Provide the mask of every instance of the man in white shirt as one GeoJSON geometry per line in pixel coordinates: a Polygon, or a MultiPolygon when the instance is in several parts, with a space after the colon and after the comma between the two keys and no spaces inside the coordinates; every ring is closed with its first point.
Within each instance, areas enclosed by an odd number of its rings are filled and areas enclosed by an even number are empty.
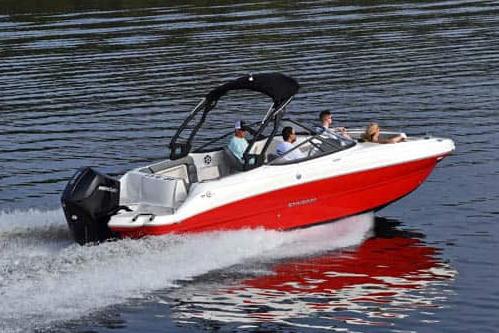
{"type": "Polygon", "coordinates": [[[283,142],[279,143],[276,148],[276,154],[279,156],[283,156],[282,158],[289,161],[306,157],[304,153],[301,152],[299,148],[293,150],[291,149],[295,148],[294,143],[296,140],[296,136],[295,132],[293,128],[289,126],[283,128],[282,132],[283,142]]]}
{"type": "MultiPolygon", "coordinates": [[[[332,125],[333,121],[332,115],[330,111],[322,111],[319,116],[320,124],[320,125],[314,127],[314,131],[318,134],[322,134],[326,137],[328,137],[331,132],[328,131],[330,131],[330,126],[332,125]]],[[[331,129],[334,132],[346,138],[351,139],[351,138],[346,129],[347,128],[341,127],[337,127],[331,129]]]]}
{"type": "Polygon", "coordinates": [[[247,131],[246,127],[243,121],[239,120],[240,121],[236,121],[234,135],[231,139],[228,145],[229,150],[233,153],[234,156],[238,158],[243,163],[243,154],[248,146],[248,142],[245,138],[247,131]]]}

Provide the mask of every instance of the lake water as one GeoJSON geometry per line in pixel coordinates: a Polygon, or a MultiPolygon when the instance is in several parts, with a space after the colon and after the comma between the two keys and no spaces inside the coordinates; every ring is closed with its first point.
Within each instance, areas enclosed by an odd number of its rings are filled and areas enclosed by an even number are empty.
{"type": "MultiPolygon", "coordinates": [[[[499,133],[499,4],[495,1],[383,1],[225,2],[185,1],[167,5],[162,1],[5,1],[0,8],[0,332],[246,332],[267,331],[290,332],[496,332],[499,325],[499,133]],[[296,77],[302,88],[289,110],[289,115],[312,123],[320,110],[332,109],[337,126],[357,127],[375,119],[384,126],[415,134],[431,134],[453,138],[457,151],[441,163],[423,186],[409,196],[376,214],[366,214],[316,228],[284,233],[257,230],[119,241],[91,247],[75,246],[68,234],[59,205],[60,192],[78,167],[91,165],[106,173],[119,174],[134,167],[165,158],[169,139],[185,116],[212,87],[244,74],[277,71],[296,77]]],[[[220,133],[218,124],[238,116],[239,108],[248,117],[256,114],[251,105],[228,104],[212,126],[213,133],[220,133]]]]}

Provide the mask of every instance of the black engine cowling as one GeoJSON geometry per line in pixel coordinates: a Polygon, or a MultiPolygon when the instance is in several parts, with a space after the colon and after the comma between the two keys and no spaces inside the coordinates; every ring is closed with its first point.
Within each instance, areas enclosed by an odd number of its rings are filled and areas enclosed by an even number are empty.
{"type": "Polygon", "coordinates": [[[91,242],[98,242],[114,237],[107,225],[109,218],[119,210],[120,182],[116,179],[100,173],[89,167],[85,167],[80,169],[69,182],[66,187],[61,198],[62,205],[68,225],[75,240],[81,245],[91,242]]]}

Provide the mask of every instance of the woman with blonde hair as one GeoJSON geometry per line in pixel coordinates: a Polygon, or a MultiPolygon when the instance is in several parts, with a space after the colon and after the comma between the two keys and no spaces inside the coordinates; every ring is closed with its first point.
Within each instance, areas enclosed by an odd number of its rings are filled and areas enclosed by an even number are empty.
{"type": "Polygon", "coordinates": [[[386,139],[381,139],[379,138],[381,129],[380,128],[378,124],[374,122],[371,122],[367,127],[365,131],[362,135],[362,139],[367,142],[380,143],[380,144],[399,143],[397,142],[405,141],[407,135],[403,134],[399,135],[386,139]]]}

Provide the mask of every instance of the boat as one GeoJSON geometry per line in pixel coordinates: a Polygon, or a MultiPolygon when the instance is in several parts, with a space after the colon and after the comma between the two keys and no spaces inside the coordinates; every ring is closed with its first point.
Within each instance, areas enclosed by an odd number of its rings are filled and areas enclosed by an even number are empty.
{"type": "MultiPolygon", "coordinates": [[[[69,228],[75,240],[80,244],[99,242],[110,238],[121,237],[139,238],[143,236],[258,228],[277,230],[290,230],[329,222],[365,212],[378,210],[404,197],[421,185],[440,161],[455,150],[452,139],[429,136],[408,136],[405,142],[394,144],[380,144],[359,141],[362,130],[349,130],[349,138],[332,130],[318,132],[309,126],[286,116],[287,109],[300,87],[295,79],[280,73],[248,74],[227,82],[210,91],[188,115],[171,139],[169,158],[128,171],[118,179],[108,176],[88,167],[80,168],[68,183],[62,195],[62,205],[69,228]],[[270,97],[271,105],[257,122],[249,124],[248,146],[240,160],[227,148],[227,143],[234,131],[233,127],[223,135],[197,142],[196,137],[220,99],[232,91],[250,91],[270,97]],[[296,132],[295,148],[282,155],[276,155],[276,147],[282,140],[280,133],[285,126],[292,126],[296,132]],[[299,150],[302,157],[291,160],[287,154],[299,150]]],[[[401,133],[383,130],[381,137],[388,137],[401,133]]]]}

